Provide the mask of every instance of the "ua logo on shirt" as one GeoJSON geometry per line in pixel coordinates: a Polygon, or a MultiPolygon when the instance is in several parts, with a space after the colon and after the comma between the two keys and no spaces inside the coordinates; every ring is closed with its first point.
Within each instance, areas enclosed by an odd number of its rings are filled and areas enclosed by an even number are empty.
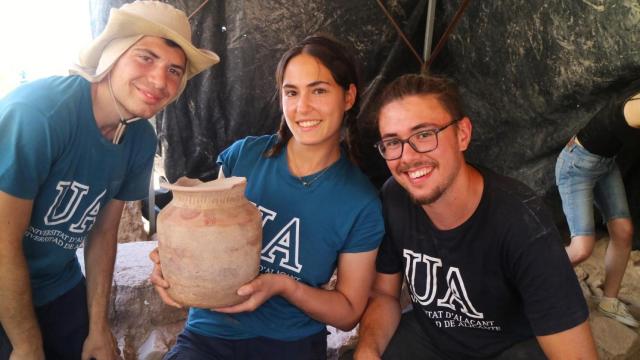
{"type": "MultiPolygon", "coordinates": [[[[302,270],[302,266],[299,261],[299,234],[300,222],[299,218],[295,217],[284,226],[262,250],[261,255],[261,259],[271,263],[275,263],[278,256],[280,259],[279,266],[298,273],[302,270]]],[[[276,215],[273,211],[258,206],[263,216],[263,228],[268,221],[275,219],[276,215]]]]}
{"type": "MultiPolygon", "coordinates": [[[[78,209],[83,200],[89,192],[90,187],[77,182],[61,181],[56,186],[57,194],[53,202],[49,208],[45,216],[44,221],[46,225],[55,225],[65,223],[72,219],[79,209],[78,209]]],[[[80,211],[84,210],[83,214],[80,220],[70,225],[69,231],[77,233],[82,233],[90,230],[95,222],[101,206],[100,200],[107,193],[105,188],[93,201],[86,209],[81,209],[80,211]]]]}
{"type": "MultiPolygon", "coordinates": [[[[438,271],[442,266],[442,260],[434,257],[404,249],[403,254],[405,261],[405,276],[409,286],[412,300],[424,306],[431,304],[436,296],[437,292],[437,283],[438,271]],[[424,294],[418,294],[416,290],[416,283],[424,281],[419,288],[424,287],[424,294]]],[[[445,295],[441,298],[437,300],[437,306],[459,311],[473,318],[484,318],[483,313],[479,312],[475,309],[468,296],[460,271],[457,267],[450,267],[447,274],[446,283],[448,288],[445,295]]]]}

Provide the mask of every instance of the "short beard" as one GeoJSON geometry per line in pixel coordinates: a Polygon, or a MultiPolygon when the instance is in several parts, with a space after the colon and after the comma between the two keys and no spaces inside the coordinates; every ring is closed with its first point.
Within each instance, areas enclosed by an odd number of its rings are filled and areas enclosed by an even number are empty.
{"type": "Polygon", "coordinates": [[[451,174],[445,179],[445,183],[440,186],[436,187],[430,194],[425,195],[421,197],[417,197],[410,193],[409,194],[414,203],[424,206],[433,204],[443,196],[447,191],[451,187],[459,173],[460,168],[453,170],[451,174]]]}
{"type": "Polygon", "coordinates": [[[415,197],[413,194],[409,193],[410,197],[415,204],[420,205],[430,205],[439,200],[446,190],[446,187],[445,189],[438,187],[431,194],[421,197],[415,197]]]}

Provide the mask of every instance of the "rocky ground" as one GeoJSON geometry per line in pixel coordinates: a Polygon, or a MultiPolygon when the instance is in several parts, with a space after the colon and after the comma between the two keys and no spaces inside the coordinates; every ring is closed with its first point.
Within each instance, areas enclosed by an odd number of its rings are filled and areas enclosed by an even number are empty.
{"type": "MultiPolygon", "coordinates": [[[[640,344],[639,340],[640,329],[633,329],[600,314],[597,310],[597,303],[602,294],[602,285],[604,277],[604,253],[608,242],[608,238],[602,238],[597,243],[593,254],[588,260],[576,267],[576,274],[580,280],[580,284],[591,311],[590,322],[598,350],[599,356],[601,360],[614,359],[640,359],[640,344]]],[[[624,302],[628,304],[631,312],[636,318],[640,320],[640,251],[633,251],[625,275],[619,297],[624,302]]]]}
{"type": "MultiPolygon", "coordinates": [[[[111,321],[125,360],[141,359],[148,360],[161,359],[163,355],[173,344],[186,319],[186,311],[169,307],[162,303],[147,279],[153,266],[147,255],[156,245],[156,241],[134,241],[119,244],[112,294],[111,309],[111,321]]],[[[609,239],[603,238],[598,241],[592,258],[575,268],[582,289],[591,311],[590,321],[598,349],[600,359],[640,359],[640,329],[632,329],[602,315],[596,310],[597,302],[602,293],[601,287],[603,279],[604,252],[609,239]]],[[[634,251],[628,265],[620,296],[623,301],[628,304],[633,314],[640,319],[640,251],[634,251]]],[[[346,333],[329,327],[328,350],[329,359],[336,359],[343,350],[354,345],[357,337],[357,330],[346,333]]],[[[134,224],[127,224],[138,216],[136,206],[128,206],[129,216],[123,225],[139,234],[141,228],[134,224]]],[[[123,241],[131,241],[131,235],[124,234],[123,241]]]]}

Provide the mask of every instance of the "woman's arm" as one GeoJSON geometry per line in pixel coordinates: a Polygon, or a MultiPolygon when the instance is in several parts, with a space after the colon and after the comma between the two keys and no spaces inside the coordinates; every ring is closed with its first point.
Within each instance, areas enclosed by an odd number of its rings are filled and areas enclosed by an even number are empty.
{"type": "Polygon", "coordinates": [[[375,261],[377,250],[372,250],[367,252],[355,253],[343,253],[339,256],[337,271],[338,280],[334,290],[327,290],[312,287],[281,274],[262,274],[252,281],[238,289],[238,295],[251,295],[246,301],[240,304],[229,307],[214,309],[216,311],[230,313],[253,311],[274,295],[280,295],[314,319],[321,322],[345,331],[351,330],[358,322],[366,306],[372,284],[375,277],[375,261]]]}

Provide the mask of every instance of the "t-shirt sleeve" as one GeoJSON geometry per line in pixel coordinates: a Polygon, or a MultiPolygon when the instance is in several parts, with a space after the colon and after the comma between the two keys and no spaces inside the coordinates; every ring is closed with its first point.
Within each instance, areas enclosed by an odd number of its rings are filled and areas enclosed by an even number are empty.
{"type": "Polygon", "coordinates": [[[118,193],[113,197],[119,200],[126,201],[133,201],[143,199],[148,196],[151,175],[155,153],[157,145],[157,138],[150,124],[139,124],[143,129],[143,133],[139,134],[131,134],[136,136],[139,140],[133,148],[133,154],[127,174],[124,179],[123,184],[118,193]]]}
{"type": "MultiPolygon", "coordinates": [[[[398,202],[398,196],[394,186],[394,181],[390,178],[383,186],[381,191],[383,204],[383,214],[385,230],[385,234],[382,241],[377,255],[376,264],[376,269],[378,273],[393,274],[401,272],[403,267],[402,260],[399,253],[399,249],[392,236],[393,233],[389,219],[406,212],[398,202]]],[[[402,226],[403,222],[396,223],[402,226]]]]}
{"type": "Polygon", "coordinates": [[[394,245],[390,236],[387,232],[384,236],[380,246],[376,261],[376,271],[380,273],[393,274],[401,272],[402,268],[402,262],[399,256],[398,251],[394,245]]]}
{"type": "Polygon", "coordinates": [[[381,205],[379,200],[376,196],[364,207],[356,217],[353,225],[349,232],[347,241],[341,252],[346,253],[366,252],[378,248],[384,233],[384,229],[381,209],[381,205]]]}
{"type": "Polygon", "coordinates": [[[521,228],[516,230],[522,236],[529,237],[520,242],[518,247],[513,242],[507,252],[512,254],[508,265],[511,269],[512,279],[521,295],[524,303],[524,311],[536,336],[542,336],[557,333],[574,327],[585,321],[588,317],[588,309],[576,277],[565,250],[562,246],[561,239],[550,217],[540,214],[539,218],[534,216],[527,223],[538,231],[527,231],[521,228]],[[530,225],[535,221],[540,221],[535,225],[530,225]]]}
{"type": "Polygon", "coordinates": [[[55,156],[52,146],[53,139],[49,123],[44,115],[26,105],[18,104],[13,104],[0,108],[0,190],[17,197],[28,199],[34,199],[40,186],[46,179],[55,156]]]}
{"type": "Polygon", "coordinates": [[[244,139],[235,142],[230,146],[226,149],[221,152],[217,158],[216,162],[222,169],[225,176],[226,177],[232,176],[233,170],[240,156],[240,152],[245,141],[244,139]]]}

